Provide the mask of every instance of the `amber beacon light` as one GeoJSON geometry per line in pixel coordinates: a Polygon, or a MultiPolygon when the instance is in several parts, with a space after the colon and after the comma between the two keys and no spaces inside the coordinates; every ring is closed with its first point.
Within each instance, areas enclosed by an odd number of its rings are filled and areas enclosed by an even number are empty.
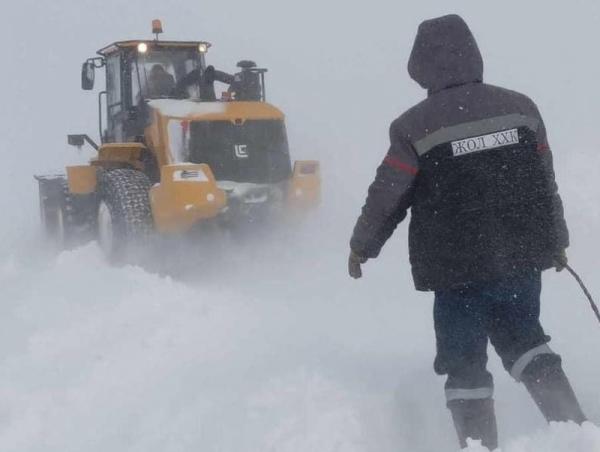
{"type": "Polygon", "coordinates": [[[158,35],[163,33],[163,29],[161,20],[157,19],[156,19],[152,21],[152,33],[155,34],[156,38],[157,41],[158,39],[158,35]]]}

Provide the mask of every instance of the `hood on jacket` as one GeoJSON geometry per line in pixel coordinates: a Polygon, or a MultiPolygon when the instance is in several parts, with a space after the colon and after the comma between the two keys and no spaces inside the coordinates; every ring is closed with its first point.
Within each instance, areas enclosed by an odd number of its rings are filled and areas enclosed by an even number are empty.
{"type": "Polygon", "coordinates": [[[422,22],[419,27],[408,65],[409,75],[424,88],[431,92],[435,92],[450,87],[473,82],[481,82],[483,78],[483,60],[475,39],[468,26],[459,15],[448,15],[422,22]]]}

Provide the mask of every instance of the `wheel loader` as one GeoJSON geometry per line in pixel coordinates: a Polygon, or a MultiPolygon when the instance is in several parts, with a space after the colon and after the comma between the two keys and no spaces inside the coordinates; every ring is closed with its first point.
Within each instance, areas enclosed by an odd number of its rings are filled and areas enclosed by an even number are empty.
{"type": "Polygon", "coordinates": [[[288,147],[284,113],[266,100],[265,70],[248,60],[238,62],[238,73],[229,74],[206,64],[211,43],[203,41],[167,41],[158,39],[163,30],[159,20],[153,22],[153,39],[116,42],[101,49],[83,64],[81,78],[83,90],[93,90],[96,70],[104,70],[106,87],[98,95],[99,143],[85,134],[68,135],[68,143],[79,148],[86,144],[95,149],[95,157],[86,165],[68,166],[64,175],[35,176],[39,183],[41,219],[45,233],[53,240],[68,248],[86,241],[97,240],[110,261],[123,261],[131,244],[143,244],[152,236],[185,234],[209,224],[224,228],[243,228],[254,223],[300,215],[318,205],[320,196],[320,167],[318,161],[297,161],[292,164],[288,147]],[[226,89],[217,97],[215,84],[226,89]]]}

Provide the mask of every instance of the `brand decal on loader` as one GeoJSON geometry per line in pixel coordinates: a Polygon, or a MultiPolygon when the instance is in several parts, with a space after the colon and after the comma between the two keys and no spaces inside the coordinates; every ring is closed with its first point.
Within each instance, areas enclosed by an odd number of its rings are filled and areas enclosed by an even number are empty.
{"type": "Polygon", "coordinates": [[[173,173],[173,181],[185,181],[204,182],[208,182],[208,179],[204,172],[199,170],[178,170],[173,173]]]}
{"type": "Polygon", "coordinates": [[[468,138],[452,142],[452,149],[454,157],[481,151],[502,147],[519,143],[519,137],[518,130],[517,128],[509,130],[496,132],[491,134],[468,138]]]}
{"type": "Polygon", "coordinates": [[[247,149],[247,145],[235,145],[235,154],[236,158],[241,159],[245,159],[249,157],[249,155],[247,149]]]}

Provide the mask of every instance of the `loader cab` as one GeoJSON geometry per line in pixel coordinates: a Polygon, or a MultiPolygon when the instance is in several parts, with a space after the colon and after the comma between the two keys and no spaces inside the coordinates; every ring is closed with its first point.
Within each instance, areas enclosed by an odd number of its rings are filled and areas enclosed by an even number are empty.
{"type": "MultiPolygon", "coordinates": [[[[204,42],[129,41],[115,43],[98,51],[100,57],[88,60],[84,65],[82,72],[82,88],[92,89],[94,80],[93,69],[103,67],[105,71],[106,89],[99,94],[100,134],[103,143],[138,141],[142,135],[148,120],[147,115],[146,101],[152,99],[182,97],[175,89],[179,82],[191,73],[202,74],[206,67],[205,54],[211,44],[204,42]]],[[[199,84],[190,84],[186,89],[184,97],[198,98],[199,84]]]]}

